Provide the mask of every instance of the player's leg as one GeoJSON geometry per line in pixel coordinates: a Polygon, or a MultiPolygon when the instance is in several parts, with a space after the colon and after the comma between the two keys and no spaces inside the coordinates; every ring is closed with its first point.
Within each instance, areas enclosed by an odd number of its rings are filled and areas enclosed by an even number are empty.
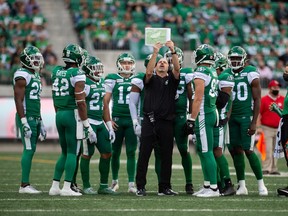
{"type": "Polygon", "coordinates": [[[135,181],[136,167],[136,159],[137,141],[137,137],[134,132],[133,128],[133,124],[131,118],[129,119],[130,120],[126,119],[125,141],[126,147],[127,165],[128,181],[128,192],[135,193],[136,193],[135,181]]]}
{"type": "Polygon", "coordinates": [[[178,115],[175,120],[174,123],[174,136],[177,146],[178,149],[181,156],[181,161],[184,171],[186,181],[185,190],[187,194],[193,194],[192,173],[192,159],[190,153],[188,149],[188,137],[183,129],[184,126],[186,122],[186,115],[184,114],[182,115],[178,115]]]}
{"type": "Polygon", "coordinates": [[[115,132],[115,140],[112,146],[111,168],[112,172],[112,183],[111,188],[115,191],[117,191],[119,188],[118,175],[120,167],[120,158],[122,147],[122,143],[124,138],[124,134],[123,121],[122,121],[117,117],[113,117],[113,120],[118,126],[117,130],[115,132]]]}

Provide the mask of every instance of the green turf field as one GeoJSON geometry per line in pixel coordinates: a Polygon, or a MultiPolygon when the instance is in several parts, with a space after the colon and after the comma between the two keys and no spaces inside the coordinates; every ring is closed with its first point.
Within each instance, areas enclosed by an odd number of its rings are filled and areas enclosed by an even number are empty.
{"type": "MultiPolygon", "coordinates": [[[[0,215],[83,215],[118,215],[132,216],[161,215],[169,216],[172,215],[235,215],[255,215],[259,212],[260,216],[267,215],[288,215],[288,198],[276,196],[276,188],[288,185],[288,170],[283,159],[279,159],[278,166],[281,172],[281,176],[265,176],[264,180],[269,192],[269,196],[265,197],[259,197],[258,194],[257,182],[246,160],[246,182],[249,193],[249,196],[241,196],[210,198],[198,198],[191,196],[185,194],[184,189],[185,183],[179,153],[175,150],[173,162],[172,185],[174,190],[180,193],[178,196],[171,197],[161,196],[157,196],[157,181],[153,166],[154,160],[154,156],[151,157],[151,166],[148,173],[148,182],[147,186],[148,194],[146,197],[136,197],[135,195],[127,193],[127,180],[125,159],[125,155],[123,155],[119,178],[121,194],[116,196],[100,195],[84,195],[80,197],[52,197],[47,194],[53,177],[54,167],[58,154],[49,152],[45,153],[41,152],[35,154],[31,173],[31,184],[44,193],[38,195],[27,195],[18,193],[20,179],[21,175],[20,164],[21,153],[12,153],[0,152],[0,215]]],[[[193,177],[194,189],[197,190],[202,184],[203,180],[198,156],[192,153],[193,161],[193,177]]],[[[98,189],[99,183],[98,160],[99,154],[95,154],[91,166],[91,182],[94,188],[98,189]]],[[[233,183],[236,181],[235,171],[232,165],[230,156],[228,156],[233,183]]],[[[81,187],[82,183],[78,175],[78,183],[81,187]]],[[[108,182],[111,183],[111,176],[108,182]]]]}

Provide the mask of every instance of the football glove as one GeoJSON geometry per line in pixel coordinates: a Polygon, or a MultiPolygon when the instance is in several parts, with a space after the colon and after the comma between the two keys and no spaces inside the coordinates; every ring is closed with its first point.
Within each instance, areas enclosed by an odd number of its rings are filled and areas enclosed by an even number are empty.
{"type": "Polygon", "coordinates": [[[108,129],[109,135],[109,141],[110,139],[111,143],[114,143],[116,137],[115,134],[114,130],[112,126],[112,122],[111,121],[107,121],[106,124],[108,129]]]}
{"type": "Polygon", "coordinates": [[[25,138],[26,138],[30,139],[32,134],[32,131],[27,121],[27,119],[28,118],[24,117],[22,119],[21,117],[22,128],[25,138]]]}
{"type": "Polygon", "coordinates": [[[97,143],[97,138],[96,134],[93,130],[91,126],[88,121],[88,119],[85,120],[81,122],[83,122],[84,130],[84,139],[89,139],[89,140],[91,144],[93,143],[97,143]]]}
{"type": "Polygon", "coordinates": [[[134,132],[136,136],[141,137],[141,126],[138,121],[139,120],[134,119],[133,122],[133,126],[134,132]]]}
{"type": "Polygon", "coordinates": [[[228,121],[228,117],[224,118],[226,119],[220,119],[219,122],[218,126],[220,127],[224,127],[227,123],[228,121]]]}
{"type": "Polygon", "coordinates": [[[47,132],[42,120],[41,121],[40,132],[40,136],[39,137],[40,141],[44,141],[46,138],[47,132]]]}
{"type": "Polygon", "coordinates": [[[192,134],[194,134],[195,120],[193,119],[187,119],[185,127],[186,129],[186,133],[187,135],[192,134]]]}

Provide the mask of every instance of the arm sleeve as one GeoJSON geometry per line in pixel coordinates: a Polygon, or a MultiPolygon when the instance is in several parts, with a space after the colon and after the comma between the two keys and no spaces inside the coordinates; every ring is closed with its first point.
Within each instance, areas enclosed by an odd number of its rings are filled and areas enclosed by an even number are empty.
{"type": "Polygon", "coordinates": [[[217,109],[221,109],[225,107],[225,106],[229,100],[230,96],[228,93],[221,91],[220,91],[217,98],[216,103],[217,109]]]}
{"type": "Polygon", "coordinates": [[[130,92],[130,98],[129,105],[130,113],[132,120],[137,119],[138,119],[137,110],[137,106],[140,98],[140,94],[137,92],[130,92]]]}

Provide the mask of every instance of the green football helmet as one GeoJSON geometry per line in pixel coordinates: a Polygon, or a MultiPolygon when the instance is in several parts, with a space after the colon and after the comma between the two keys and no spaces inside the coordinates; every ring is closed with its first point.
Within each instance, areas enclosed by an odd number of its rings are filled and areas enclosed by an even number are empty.
{"type": "Polygon", "coordinates": [[[170,51],[170,49],[166,46],[162,46],[159,50],[158,54],[163,55],[161,56],[165,56],[166,53],[170,51]]]}
{"type": "Polygon", "coordinates": [[[202,44],[194,51],[193,56],[196,59],[192,59],[192,61],[194,60],[196,65],[203,63],[210,64],[210,65],[214,65],[215,61],[215,55],[214,48],[211,46],[207,44],[202,44]]]}
{"type": "MultiPolygon", "coordinates": [[[[174,50],[177,54],[180,66],[181,65],[183,65],[184,57],[183,51],[179,48],[175,46],[174,45],[174,50]]],[[[168,49],[165,54],[164,57],[169,61],[167,62],[171,62],[172,56],[172,54],[170,53],[172,53],[170,49],[168,49]]]]}
{"type": "Polygon", "coordinates": [[[219,69],[223,71],[224,70],[226,69],[228,65],[227,60],[227,59],[221,52],[217,52],[215,58],[215,69],[219,69]]]}
{"type": "MultiPolygon", "coordinates": [[[[145,59],[144,64],[145,68],[147,68],[147,66],[152,56],[152,54],[149,54],[145,59]]],[[[158,54],[156,58],[156,65],[160,59],[164,57],[162,55],[158,54]]]]}
{"type": "Polygon", "coordinates": [[[118,70],[118,74],[119,73],[134,74],[135,71],[136,61],[132,54],[127,53],[123,53],[119,55],[117,59],[116,64],[118,70]],[[121,64],[121,62],[130,62],[131,64],[129,68],[127,69],[125,65],[125,69],[121,64]]]}
{"type": "Polygon", "coordinates": [[[85,62],[86,58],[90,57],[89,56],[89,54],[87,50],[82,48],[82,56],[83,60],[82,61],[82,66],[85,62]]]}
{"type": "Polygon", "coordinates": [[[100,80],[104,73],[104,67],[100,59],[93,56],[89,56],[87,57],[86,57],[84,62],[82,66],[82,70],[85,72],[86,76],[90,76],[91,77],[96,81],[100,80]]]}
{"type": "Polygon", "coordinates": [[[32,69],[36,71],[38,71],[42,68],[44,64],[44,60],[42,55],[40,51],[37,47],[33,46],[28,46],[21,52],[20,57],[20,61],[22,65],[28,68],[32,69]]]}
{"type": "Polygon", "coordinates": [[[63,50],[62,58],[65,63],[68,62],[72,63],[76,63],[79,67],[82,63],[84,58],[83,55],[84,55],[82,49],[79,45],[75,44],[68,44],[63,50]]]}
{"type": "Polygon", "coordinates": [[[234,70],[236,70],[245,66],[245,62],[247,55],[246,51],[241,47],[239,46],[233,46],[229,51],[227,57],[228,66],[234,70]]]}

